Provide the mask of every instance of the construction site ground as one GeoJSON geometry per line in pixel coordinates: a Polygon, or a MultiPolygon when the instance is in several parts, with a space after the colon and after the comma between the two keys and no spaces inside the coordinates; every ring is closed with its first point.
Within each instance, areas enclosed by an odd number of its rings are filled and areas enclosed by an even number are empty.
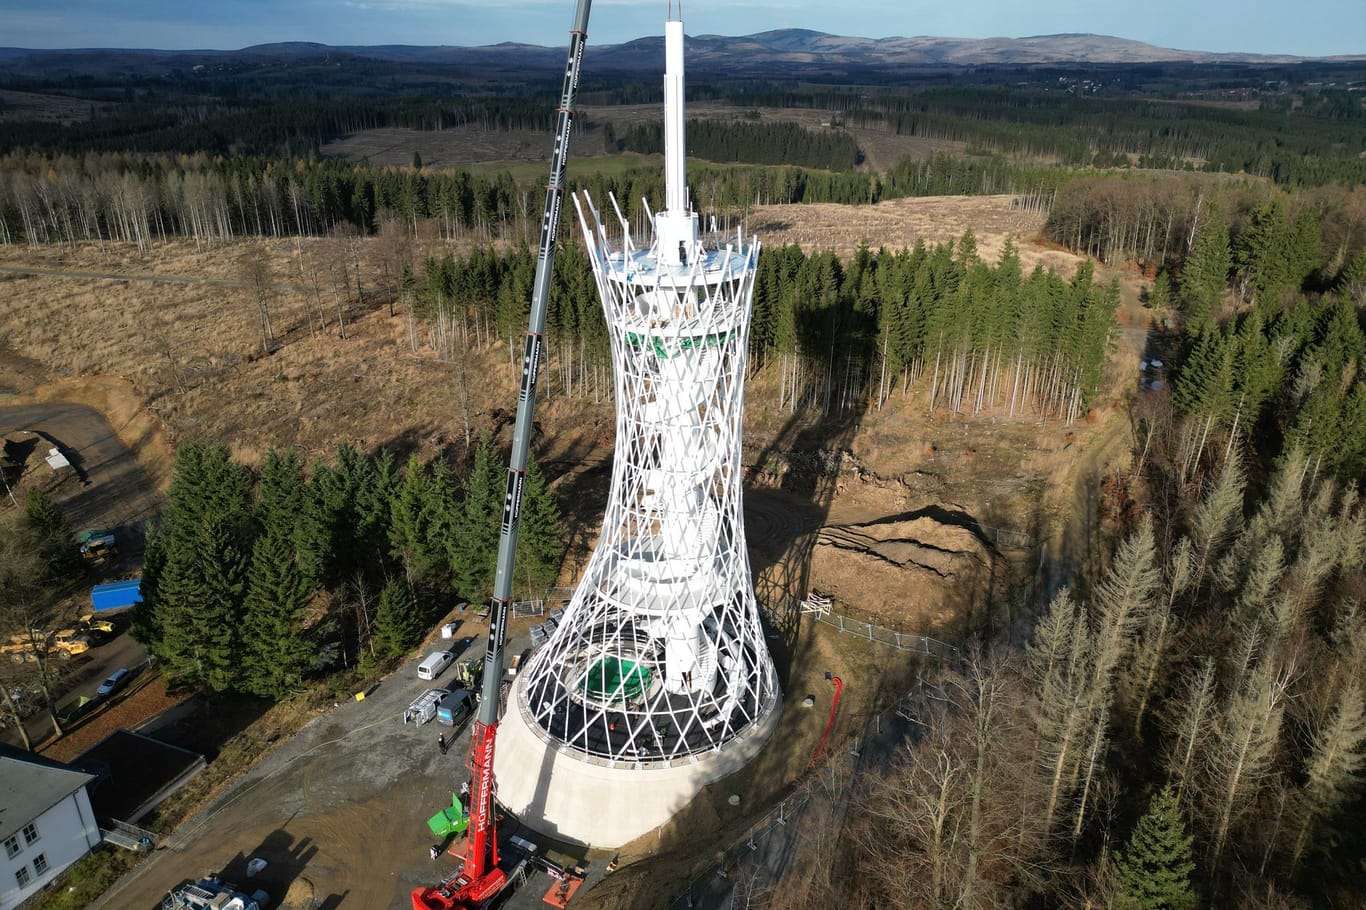
{"type": "MultiPolygon", "coordinates": [[[[469,734],[468,724],[443,756],[437,746],[438,734],[452,735],[451,728],[434,723],[418,726],[401,722],[404,708],[432,683],[416,677],[416,658],[368,689],[364,698],[341,701],[312,720],[181,825],[155,852],[93,906],[113,910],[153,910],[170,888],[212,872],[246,886],[246,861],[260,856],[269,866],[249,883],[270,893],[273,903],[295,908],[409,908],[412,888],[435,883],[458,868],[458,860],[447,854],[432,862],[428,851],[433,842],[425,820],[451,802],[452,793],[468,775],[465,765],[469,734]]],[[[485,624],[467,620],[457,631],[456,647],[468,645],[460,657],[482,656],[485,624]]],[[[554,881],[538,870],[509,906],[533,907],[554,881]]],[[[536,838],[561,863],[585,858],[536,838]]],[[[600,858],[588,864],[590,882],[601,874],[606,861],[600,858]]],[[[529,641],[519,636],[512,649],[524,648],[529,641]]],[[[437,684],[452,685],[450,670],[437,684]]],[[[437,639],[418,654],[425,654],[442,640],[437,639]]],[[[509,820],[505,834],[516,828],[509,820]]]]}

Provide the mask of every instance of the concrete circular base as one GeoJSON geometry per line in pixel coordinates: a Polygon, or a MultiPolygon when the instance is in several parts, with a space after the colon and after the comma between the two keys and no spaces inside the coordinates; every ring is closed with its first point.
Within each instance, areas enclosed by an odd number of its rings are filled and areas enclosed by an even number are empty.
{"type": "Polygon", "coordinates": [[[719,752],[677,761],[666,767],[661,763],[612,763],[602,759],[590,759],[549,740],[523,713],[521,694],[525,677],[518,677],[508,697],[508,708],[499,726],[495,766],[497,800],[533,829],[569,841],[604,849],[619,847],[667,822],[707,785],[739,770],[758,755],[776,728],[781,714],[781,700],[776,698],[765,717],[719,752]]]}

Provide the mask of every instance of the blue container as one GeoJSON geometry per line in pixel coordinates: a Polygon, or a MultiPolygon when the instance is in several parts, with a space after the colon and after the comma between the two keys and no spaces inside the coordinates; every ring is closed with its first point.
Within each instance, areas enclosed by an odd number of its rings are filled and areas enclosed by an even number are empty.
{"type": "Polygon", "coordinates": [[[94,612],[99,613],[129,608],[142,601],[140,590],[140,578],[98,585],[92,589],[91,599],[94,612]]]}

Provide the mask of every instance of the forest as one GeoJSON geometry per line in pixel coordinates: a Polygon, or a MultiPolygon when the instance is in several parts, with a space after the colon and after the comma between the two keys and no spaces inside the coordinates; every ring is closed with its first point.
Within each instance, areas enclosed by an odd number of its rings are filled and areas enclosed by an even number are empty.
{"type": "MultiPolygon", "coordinates": [[[[689,156],[713,162],[740,162],[765,165],[792,165],[811,169],[843,172],[851,170],[862,161],[857,144],[846,131],[832,129],[820,133],[795,123],[772,123],[726,122],[692,119],[686,125],[689,156]]],[[[662,154],[664,150],[663,126],[657,122],[632,126],[621,141],[623,149],[648,154],[662,154]]]]}
{"type": "MultiPolygon", "coordinates": [[[[145,246],[153,240],[182,235],[210,245],[244,237],[374,233],[383,220],[392,219],[416,234],[420,222],[431,222],[444,239],[469,236],[530,244],[536,235],[543,187],[502,174],[489,177],[459,168],[437,170],[388,168],[330,160],[281,159],[247,156],[97,154],[51,157],[32,152],[0,156],[0,244],[117,240],[145,246]]],[[[826,202],[856,204],[914,195],[1019,193],[1022,206],[1040,208],[1067,176],[1063,169],[1022,167],[1001,159],[960,159],[938,154],[924,161],[902,160],[883,176],[790,167],[694,167],[689,171],[695,198],[704,215],[742,215],[752,205],[826,202]]],[[[586,189],[600,200],[613,191],[632,220],[644,217],[641,197],[660,198],[663,188],[660,169],[642,167],[570,180],[570,191],[586,189]]]]}
{"type": "Polygon", "coordinates": [[[1118,540],[1105,571],[1077,579],[1045,605],[1022,647],[985,641],[962,664],[927,677],[916,712],[924,733],[907,742],[894,766],[867,779],[846,780],[840,793],[856,807],[836,841],[833,861],[797,863],[772,906],[946,907],[1079,906],[1128,908],[1351,906],[1360,894],[1362,748],[1366,741],[1366,710],[1361,689],[1366,633],[1360,598],[1366,591],[1366,514],[1356,488],[1315,469],[1302,451],[1291,448],[1259,492],[1249,485],[1242,438],[1231,434],[1199,484],[1180,484],[1173,448],[1154,446],[1145,479],[1170,491],[1179,508],[1161,517],[1139,508],[1113,530],[1118,540]]]}
{"type": "MultiPolygon", "coordinates": [[[[1101,382],[1119,291],[1117,285],[1096,283],[1092,268],[1082,266],[1070,281],[1039,267],[1024,275],[1017,253],[1009,245],[996,266],[981,260],[970,232],[955,243],[890,252],[862,249],[847,262],[829,252],[806,254],[795,244],[763,253],[756,278],[749,354],[752,371],[776,364],[781,374],[778,407],[792,412],[801,407],[826,415],[861,410],[868,400],[880,408],[891,395],[926,395],[930,408],[968,414],[999,408],[1011,415],[1030,413],[1071,421],[1084,411],[1101,382]]],[[[485,347],[494,338],[509,346],[524,328],[535,261],[526,249],[505,255],[479,249],[465,256],[432,257],[404,283],[433,348],[444,358],[458,359],[462,350],[485,347]]],[[[610,396],[608,337],[587,261],[579,247],[561,253],[551,288],[546,330],[555,356],[549,367],[552,393],[610,396]]]]}
{"type": "MultiPolygon", "coordinates": [[[[457,600],[483,601],[491,593],[506,473],[493,444],[483,438],[464,459],[439,458],[428,464],[412,457],[401,469],[392,451],[365,453],[343,443],[331,461],[319,458],[306,468],[296,453],[270,451],[257,472],[233,460],[223,444],[190,440],[177,447],[174,477],[162,515],[149,536],[142,578],[143,602],[136,608],[132,632],[159,659],[173,684],[217,693],[234,692],[281,700],[296,693],[306,678],[337,667],[355,668],[368,677],[416,647],[436,619],[449,613],[457,600]]],[[[525,598],[540,597],[556,579],[565,547],[559,508],[534,462],[527,471],[515,587],[525,598]]]]}

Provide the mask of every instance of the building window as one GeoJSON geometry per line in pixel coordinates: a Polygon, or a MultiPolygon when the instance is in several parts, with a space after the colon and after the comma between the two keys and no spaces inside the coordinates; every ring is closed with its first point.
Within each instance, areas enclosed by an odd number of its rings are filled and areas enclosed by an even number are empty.
{"type": "Polygon", "coordinates": [[[36,828],[36,823],[30,823],[22,829],[26,845],[31,845],[39,839],[39,835],[36,828]]]}
{"type": "Polygon", "coordinates": [[[15,871],[15,876],[18,887],[23,888],[29,884],[31,877],[27,866],[21,866],[15,871]]]}
{"type": "Polygon", "coordinates": [[[40,876],[46,872],[49,867],[48,861],[46,859],[45,854],[40,854],[33,859],[34,874],[40,876]]]}
{"type": "Polygon", "coordinates": [[[14,858],[20,851],[20,847],[17,834],[9,837],[4,840],[4,847],[8,858],[14,858]]]}

